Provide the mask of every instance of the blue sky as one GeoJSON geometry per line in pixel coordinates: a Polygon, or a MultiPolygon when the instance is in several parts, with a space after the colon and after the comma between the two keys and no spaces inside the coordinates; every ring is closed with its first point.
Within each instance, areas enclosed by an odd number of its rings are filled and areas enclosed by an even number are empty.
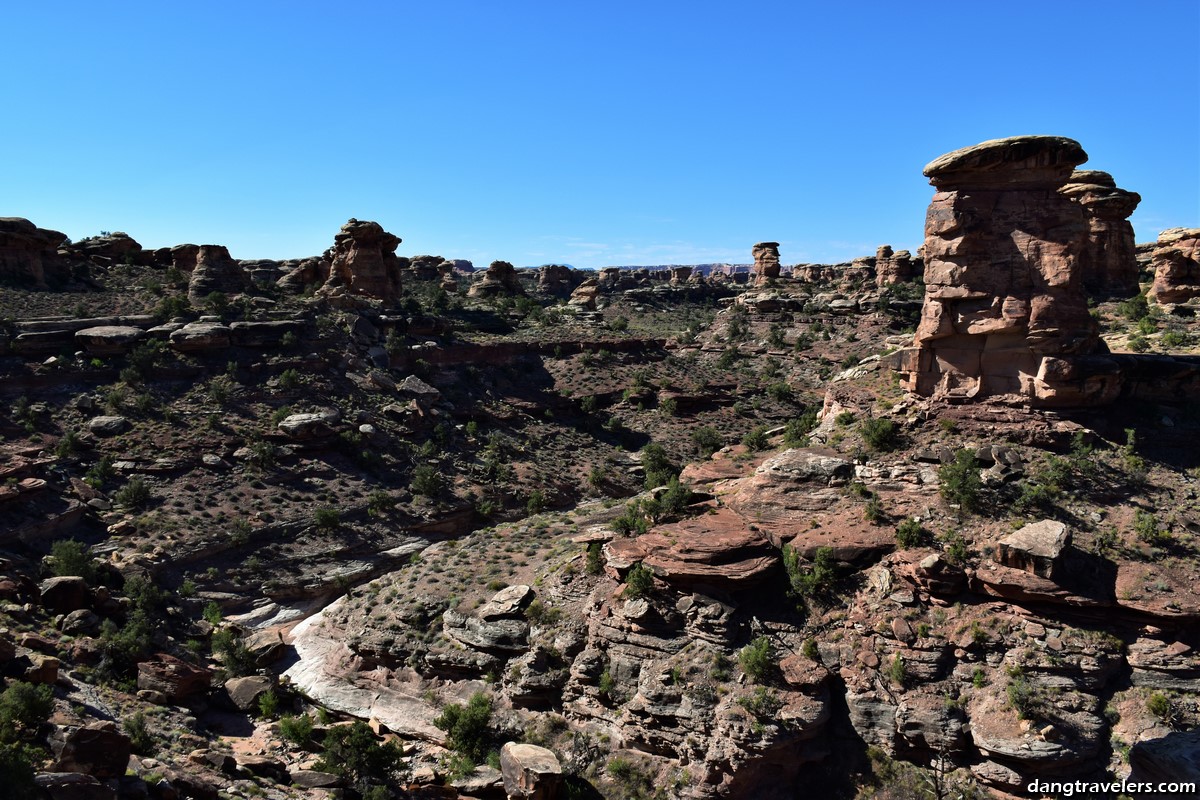
{"type": "Polygon", "coordinates": [[[1087,167],[1106,170],[1144,198],[1133,219],[1139,242],[1153,239],[1162,228],[1200,223],[1200,1],[1018,0],[998,5],[966,2],[753,3],[679,2],[254,2],[40,2],[5,8],[6,43],[0,54],[6,86],[0,216],[22,216],[75,237],[122,229],[150,248],[186,242],[226,244],[236,258],[298,257],[322,252],[346,218],[373,219],[403,239],[400,254],[574,265],[746,262],[755,241],[779,240],[784,263],[840,261],[872,253],[879,243],[916,249],[932,189],[920,173],[925,163],[950,150],[1003,136],[1044,132],[1078,139],[1091,156],[1087,167]]]}

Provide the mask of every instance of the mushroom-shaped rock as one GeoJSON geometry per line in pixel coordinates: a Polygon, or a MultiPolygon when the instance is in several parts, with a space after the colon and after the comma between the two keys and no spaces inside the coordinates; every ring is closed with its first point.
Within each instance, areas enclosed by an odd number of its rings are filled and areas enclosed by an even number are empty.
{"type": "Polygon", "coordinates": [[[380,300],[392,300],[399,296],[401,285],[400,272],[408,263],[407,259],[397,258],[395,251],[402,239],[384,230],[377,222],[356,220],[351,218],[335,236],[334,245],[325,255],[330,264],[328,280],[321,291],[325,294],[352,294],[380,300]]]}
{"type": "Polygon", "coordinates": [[[209,296],[214,293],[230,295],[242,292],[247,288],[248,278],[240,263],[233,259],[224,245],[202,245],[197,249],[195,265],[191,273],[188,288],[188,299],[194,305],[199,306],[206,302],[209,296]]]}
{"type": "Polygon", "coordinates": [[[752,249],[752,255],[754,260],[753,269],[756,285],[765,285],[775,280],[779,277],[781,269],[779,251],[779,242],[761,242],[755,244],[752,249]]]}
{"type": "Polygon", "coordinates": [[[502,748],[500,754],[501,771],[505,790],[510,800],[555,800],[559,795],[563,780],[562,767],[556,755],[548,749],[530,744],[508,742],[502,748]]]}

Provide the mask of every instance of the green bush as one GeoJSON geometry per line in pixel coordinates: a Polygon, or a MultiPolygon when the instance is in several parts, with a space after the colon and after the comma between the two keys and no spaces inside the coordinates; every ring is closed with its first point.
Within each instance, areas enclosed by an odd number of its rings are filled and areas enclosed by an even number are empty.
{"type": "Polygon", "coordinates": [[[859,429],[864,441],[868,447],[877,452],[889,452],[898,448],[901,442],[900,431],[897,425],[891,419],[877,418],[869,418],[860,423],[859,429]]]}
{"type": "Polygon", "coordinates": [[[128,509],[135,510],[144,508],[151,499],[151,492],[147,483],[140,477],[134,477],[113,495],[117,503],[128,509]]]}
{"type": "Polygon", "coordinates": [[[436,498],[443,489],[443,478],[436,468],[427,464],[421,464],[414,469],[411,480],[411,488],[413,492],[431,498],[436,498]]]}
{"type": "Polygon", "coordinates": [[[54,702],[51,687],[43,684],[34,684],[22,681],[13,681],[0,695],[0,742],[13,742],[33,737],[41,725],[45,724],[53,709],[54,702]]]}
{"type": "Polygon", "coordinates": [[[783,438],[784,445],[789,448],[804,447],[809,444],[809,433],[817,427],[818,421],[817,417],[818,413],[816,409],[809,408],[799,417],[788,421],[785,427],[783,438]]]}
{"type": "Polygon", "coordinates": [[[908,679],[907,666],[902,656],[897,652],[890,664],[887,673],[890,680],[897,685],[902,687],[905,686],[908,679]]]}
{"type": "Polygon", "coordinates": [[[54,576],[75,576],[84,578],[89,584],[94,583],[96,578],[96,567],[87,546],[81,542],[73,539],[56,541],[52,545],[50,555],[48,559],[49,572],[54,576]]]}
{"type": "Polygon", "coordinates": [[[765,636],[759,636],[739,651],[738,659],[739,665],[744,673],[756,683],[761,683],[769,679],[773,674],[777,666],[776,655],[771,641],[765,636]]]}
{"type": "Polygon", "coordinates": [[[366,723],[360,721],[348,726],[337,726],[329,728],[323,740],[325,751],[317,765],[317,769],[345,777],[352,786],[364,796],[380,796],[379,787],[392,784],[397,780],[402,764],[402,751],[394,740],[380,745],[371,729],[366,723]]]}
{"type": "Polygon", "coordinates": [[[585,570],[588,575],[598,575],[603,572],[604,562],[601,542],[590,542],[587,548],[586,563],[585,570]]]}
{"type": "Polygon", "coordinates": [[[301,382],[300,376],[296,369],[290,368],[283,371],[278,378],[278,387],[284,390],[291,390],[297,388],[301,382]]]}
{"type": "Polygon", "coordinates": [[[491,732],[489,728],[492,710],[492,703],[489,696],[481,692],[473,695],[466,705],[454,704],[446,706],[440,715],[433,720],[434,725],[448,734],[448,740],[451,748],[478,763],[484,761],[491,746],[491,732]]]}
{"type": "Polygon", "coordinates": [[[632,567],[625,577],[625,586],[622,592],[622,597],[631,598],[644,597],[652,592],[654,584],[654,573],[650,568],[639,562],[632,567]]]}
{"type": "Polygon", "coordinates": [[[337,509],[326,507],[322,507],[315,510],[313,519],[314,523],[318,528],[325,529],[332,529],[336,528],[341,524],[340,515],[337,509]]]}
{"type": "Polygon", "coordinates": [[[314,723],[312,718],[306,714],[298,716],[285,715],[279,721],[279,729],[281,737],[287,741],[299,747],[309,747],[312,743],[312,736],[314,729],[314,723]]]}
{"type": "Polygon", "coordinates": [[[816,551],[812,564],[807,567],[801,565],[800,555],[791,545],[784,548],[784,564],[793,596],[806,600],[811,599],[823,599],[831,595],[837,578],[837,574],[832,549],[828,547],[821,547],[816,551]]]}
{"type": "Polygon", "coordinates": [[[968,449],[959,449],[955,454],[954,461],[942,465],[938,471],[940,493],[944,500],[951,505],[958,505],[963,511],[973,513],[979,509],[982,480],[979,473],[979,466],[973,451],[968,449]]]}
{"type": "Polygon", "coordinates": [[[751,451],[761,451],[769,448],[769,443],[766,431],[769,429],[765,426],[758,426],[746,434],[741,441],[742,445],[746,447],[751,451]]]}
{"type": "Polygon", "coordinates": [[[5,797],[11,800],[41,800],[45,795],[35,782],[36,766],[42,759],[41,753],[24,743],[0,742],[0,786],[4,787],[5,797]]]}
{"type": "Polygon", "coordinates": [[[230,677],[238,677],[252,674],[258,668],[256,659],[243,640],[232,630],[228,628],[222,628],[213,633],[212,640],[212,649],[214,654],[219,656],[225,671],[230,677]]]}
{"type": "Polygon", "coordinates": [[[918,547],[928,544],[930,537],[929,533],[916,518],[909,517],[900,523],[896,531],[896,541],[901,548],[911,548],[918,547]]]}
{"type": "Polygon", "coordinates": [[[146,714],[139,710],[131,716],[124,719],[122,725],[125,734],[129,737],[133,749],[136,753],[149,756],[154,754],[156,747],[155,741],[146,724],[146,714]]]}
{"type": "Polygon", "coordinates": [[[278,696],[272,687],[262,694],[258,700],[258,708],[259,716],[266,719],[272,719],[276,717],[278,712],[280,701],[278,696]]]}
{"type": "Polygon", "coordinates": [[[702,426],[692,432],[691,439],[700,454],[702,458],[707,458],[723,446],[723,438],[717,429],[710,426],[702,426]]]}

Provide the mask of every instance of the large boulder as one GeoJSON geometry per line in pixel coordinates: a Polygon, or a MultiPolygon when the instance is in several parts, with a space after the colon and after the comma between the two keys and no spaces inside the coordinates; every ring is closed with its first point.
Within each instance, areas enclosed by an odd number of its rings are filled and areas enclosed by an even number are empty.
{"type": "Polygon", "coordinates": [[[1065,524],[1052,520],[1044,520],[1026,525],[998,542],[995,557],[998,563],[1044,578],[1053,580],[1061,568],[1062,557],[1071,542],[1070,533],[1065,524]]]}
{"type": "Polygon", "coordinates": [[[500,762],[504,788],[510,800],[553,800],[559,796],[563,780],[562,767],[556,755],[548,749],[530,744],[508,742],[501,748],[500,762]]]}
{"type": "Polygon", "coordinates": [[[51,611],[58,614],[66,614],[81,609],[87,608],[91,602],[92,596],[85,579],[77,576],[62,576],[46,579],[39,585],[41,605],[51,611]]]}
{"type": "Polygon", "coordinates": [[[159,692],[168,702],[177,703],[190,697],[207,692],[211,685],[212,674],[210,670],[194,666],[167,654],[160,654],[152,661],[138,663],[137,689],[159,692]]]}
{"type": "Polygon", "coordinates": [[[82,727],[60,726],[52,736],[50,742],[54,758],[53,770],[64,772],[82,772],[101,779],[115,778],[124,776],[132,749],[129,737],[119,731],[115,723],[106,721],[96,721],[82,727]]]}
{"type": "Polygon", "coordinates": [[[140,340],[146,336],[146,332],[139,327],[118,325],[105,325],[86,328],[78,331],[74,334],[76,344],[90,355],[101,356],[119,355],[127,352],[140,340]]]}

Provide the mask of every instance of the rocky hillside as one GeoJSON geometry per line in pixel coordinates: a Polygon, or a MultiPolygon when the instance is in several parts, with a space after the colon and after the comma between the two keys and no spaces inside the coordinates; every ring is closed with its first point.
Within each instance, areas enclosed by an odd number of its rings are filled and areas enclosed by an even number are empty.
{"type": "Polygon", "coordinates": [[[782,265],[776,243],[753,245],[753,271],[515,269],[501,260],[475,272],[440,256],[397,256],[402,241],[375,222],[348,221],[325,254],[291,262],[237,261],[222,246],[190,244],[148,252],[124,233],[74,243],[22,219],[0,223],[0,437],[0,672],[0,771],[15,798],[564,797],[648,798],[1029,796],[1031,780],[1196,780],[1200,599],[1195,595],[1200,519],[1195,309],[1198,229],[1175,229],[1136,247],[1125,219],[1138,200],[1104,173],[1078,171],[1083,148],[1061,137],[1020,137],[958,150],[925,168],[936,187],[921,257],[886,248],[847,265],[782,265]]]}

